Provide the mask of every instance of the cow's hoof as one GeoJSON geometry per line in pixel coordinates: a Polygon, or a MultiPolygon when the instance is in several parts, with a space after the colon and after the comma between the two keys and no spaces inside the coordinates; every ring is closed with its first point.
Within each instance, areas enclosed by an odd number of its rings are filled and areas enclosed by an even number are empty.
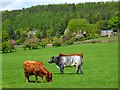
{"type": "Polygon", "coordinates": [[[30,82],[25,82],[28,83],[30,82]]]}
{"type": "Polygon", "coordinates": [[[60,74],[64,74],[62,71],[60,74]]]}
{"type": "Polygon", "coordinates": [[[79,74],[83,74],[85,73],[81,73],[79,74]]]}

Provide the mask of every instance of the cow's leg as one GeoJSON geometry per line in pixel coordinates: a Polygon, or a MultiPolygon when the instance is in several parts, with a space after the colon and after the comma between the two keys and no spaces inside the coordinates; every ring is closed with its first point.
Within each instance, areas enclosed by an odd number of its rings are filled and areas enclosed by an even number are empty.
{"type": "Polygon", "coordinates": [[[43,83],[43,76],[40,76],[41,80],[41,83],[43,83]]]}
{"type": "Polygon", "coordinates": [[[80,68],[80,74],[83,74],[83,63],[81,63],[80,68]]]}
{"type": "Polygon", "coordinates": [[[60,74],[63,74],[64,72],[64,65],[62,63],[60,66],[60,74]]]}
{"type": "Polygon", "coordinates": [[[80,65],[77,65],[76,68],[76,73],[78,74],[80,69],[80,65]]]}
{"type": "Polygon", "coordinates": [[[36,84],[38,82],[38,78],[36,74],[35,76],[36,80],[36,84]]]}
{"type": "Polygon", "coordinates": [[[29,74],[26,72],[24,72],[26,81],[28,84],[29,80],[29,74]]]}

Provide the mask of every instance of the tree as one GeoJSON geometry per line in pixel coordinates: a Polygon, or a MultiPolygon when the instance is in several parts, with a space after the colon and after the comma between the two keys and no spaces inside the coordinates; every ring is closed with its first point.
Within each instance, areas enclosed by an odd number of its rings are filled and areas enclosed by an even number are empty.
{"type": "Polygon", "coordinates": [[[89,24],[87,20],[83,18],[84,19],[71,19],[68,24],[67,29],[70,30],[71,33],[76,32],[80,32],[80,30],[85,31],[89,30],[88,29],[89,24]]]}
{"type": "Polygon", "coordinates": [[[2,24],[2,29],[6,31],[8,30],[8,26],[9,26],[11,21],[9,20],[11,19],[6,18],[6,19],[2,24]]]}
{"type": "Polygon", "coordinates": [[[97,27],[101,30],[108,30],[109,28],[108,29],[109,25],[108,27],[108,21],[106,20],[101,20],[96,23],[97,27]]]}
{"type": "Polygon", "coordinates": [[[52,28],[48,29],[46,32],[46,36],[49,38],[53,36],[54,36],[54,32],[52,28]]]}
{"type": "Polygon", "coordinates": [[[3,43],[4,41],[8,41],[10,39],[10,35],[5,31],[3,31],[2,34],[2,39],[3,43]]]}
{"type": "Polygon", "coordinates": [[[90,38],[95,38],[97,33],[98,35],[100,32],[97,26],[97,24],[90,24],[89,27],[90,34],[89,32],[90,36],[90,38]]]}
{"type": "Polygon", "coordinates": [[[120,18],[117,16],[113,17],[109,20],[109,28],[113,30],[118,30],[120,27],[120,18]]]}
{"type": "MultiPolygon", "coordinates": [[[[99,25],[98,25],[100,30],[107,29],[105,30],[112,29],[117,29],[119,25],[120,26],[118,21],[114,21],[117,20],[116,16],[119,15],[118,6],[118,2],[113,2],[113,1],[111,2],[100,2],[96,3],[92,2],[73,4],[68,4],[66,3],[64,4],[40,5],[29,8],[24,8],[21,10],[6,11],[2,11],[2,31],[5,31],[7,32],[11,39],[12,38],[17,39],[18,41],[22,40],[24,35],[29,32],[30,28],[32,29],[32,28],[37,30],[37,34],[36,35],[39,39],[44,38],[48,38],[52,36],[56,36],[59,37],[63,35],[64,34],[64,30],[66,29],[70,31],[69,35],[74,32],[79,32],[80,30],[85,31],[88,33],[90,32],[89,25],[90,24],[101,24],[99,25]],[[72,23],[71,25],[69,24],[72,23]],[[21,30],[20,32],[18,31],[21,30]],[[114,19],[111,19],[112,18],[114,19]],[[25,32],[27,33],[24,33],[25,32]]],[[[4,34],[2,35],[5,35],[5,33],[3,32],[4,34]]],[[[5,38],[7,37],[5,36],[4,36],[5,38]]]]}

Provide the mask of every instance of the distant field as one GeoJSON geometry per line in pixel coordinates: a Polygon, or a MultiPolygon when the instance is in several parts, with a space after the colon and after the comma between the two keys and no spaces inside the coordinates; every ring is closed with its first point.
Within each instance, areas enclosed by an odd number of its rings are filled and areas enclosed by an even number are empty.
{"type": "MultiPolygon", "coordinates": [[[[59,48],[53,47],[48,47],[44,49],[44,48],[39,49],[35,50],[23,50],[23,48],[17,48],[17,51],[13,53],[6,53],[2,55],[2,67],[3,69],[2,74],[3,88],[102,88],[117,88],[118,86],[118,42],[111,42],[107,43],[103,43],[87,44],[72,45],[63,47],[57,47],[59,48]],[[57,69],[55,64],[48,64],[48,60],[51,56],[52,55],[58,55],[59,53],[63,53],[67,54],[72,53],[78,53],[81,52],[84,54],[84,74],[82,75],[78,74],[77,75],[74,67],[72,68],[65,68],[65,74],[61,75],[59,74],[59,70],[57,69]],[[31,82],[28,84],[26,84],[24,75],[23,70],[22,63],[26,60],[38,60],[43,62],[45,66],[49,71],[53,72],[53,81],[52,83],[48,83],[44,77],[44,83],[37,83],[31,82]]],[[[35,81],[35,77],[31,75],[30,79],[31,81],[35,81]]],[[[40,77],[39,80],[40,82],[40,77]]]]}

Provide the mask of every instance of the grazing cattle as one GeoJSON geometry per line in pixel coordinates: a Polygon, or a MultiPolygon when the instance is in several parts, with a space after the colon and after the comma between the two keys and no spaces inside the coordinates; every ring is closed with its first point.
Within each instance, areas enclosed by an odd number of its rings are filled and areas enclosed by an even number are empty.
{"type": "Polygon", "coordinates": [[[45,68],[43,63],[38,61],[30,61],[28,60],[23,63],[24,72],[27,84],[29,81],[29,76],[31,75],[35,75],[36,79],[36,82],[38,82],[38,80],[37,76],[40,76],[42,80],[43,83],[43,76],[45,76],[47,81],[50,82],[52,82],[52,73],[51,72],[47,72],[49,71],[45,68]]]}
{"type": "Polygon", "coordinates": [[[54,63],[58,66],[56,67],[59,67],[61,75],[62,74],[64,73],[64,67],[75,66],[76,68],[76,73],[79,73],[79,69],[81,74],[84,72],[82,71],[83,65],[83,59],[82,61],[83,57],[83,54],[82,53],[78,54],[69,54],[65,55],[67,54],[61,54],[61,53],[57,56],[59,57],[52,56],[48,62],[49,63],[54,63]]]}

